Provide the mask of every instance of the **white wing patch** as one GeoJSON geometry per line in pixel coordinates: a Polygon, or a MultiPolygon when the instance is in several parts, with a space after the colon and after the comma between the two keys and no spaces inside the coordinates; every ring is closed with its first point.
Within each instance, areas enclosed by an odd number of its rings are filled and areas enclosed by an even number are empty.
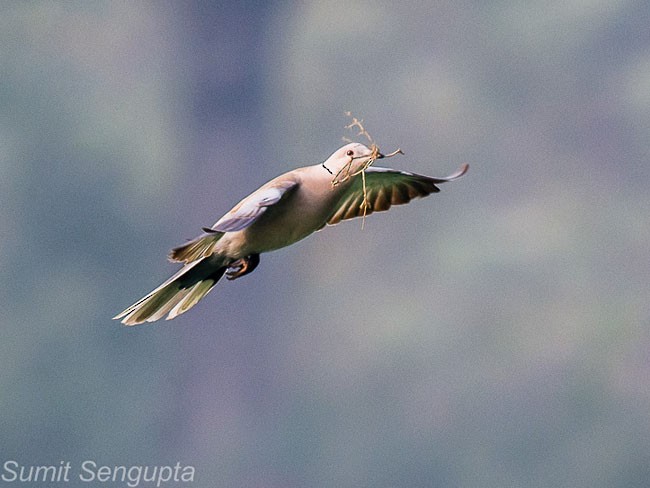
{"type": "Polygon", "coordinates": [[[296,181],[275,181],[275,180],[247,197],[215,223],[211,230],[222,232],[233,232],[241,230],[249,226],[255,221],[271,206],[279,202],[286,193],[298,185],[296,181]]]}

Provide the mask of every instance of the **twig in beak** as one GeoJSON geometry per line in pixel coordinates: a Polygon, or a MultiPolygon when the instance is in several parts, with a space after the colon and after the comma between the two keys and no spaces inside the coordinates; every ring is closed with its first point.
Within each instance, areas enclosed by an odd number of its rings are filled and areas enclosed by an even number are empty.
{"type": "Polygon", "coordinates": [[[358,119],[352,115],[351,111],[345,111],[345,115],[353,120],[351,123],[344,128],[348,129],[357,128],[359,131],[357,135],[362,135],[367,138],[370,143],[374,146],[374,140],[362,125],[363,120],[358,119]]]}
{"type": "Polygon", "coordinates": [[[389,158],[399,154],[404,154],[400,148],[386,155],[380,153],[378,146],[372,142],[371,151],[372,151],[371,156],[365,165],[358,171],[351,176],[353,176],[359,173],[362,175],[362,183],[363,199],[360,207],[363,211],[362,222],[362,231],[364,228],[367,211],[370,206],[367,195],[366,179],[365,170],[373,164],[376,159],[389,158]]]}
{"type": "Polygon", "coordinates": [[[341,168],[332,180],[332,186],[335,186],[360,173],[362,177],[362,183],[363,199],[359,208],[363,211],[362,220],[362,229],[364,228],[365,220],[368,210],[371,206],[368,201],[365,170],[373,164],[376,159],[389,158],[399,154],[404,154],[400,148],[386,155],[382,154],[372,138],[362,124],[363,121],[353,116],[348,110],[345,115],[352,118],[352,122],[344,128],[348,129],[358,128],[358,134],[367,138],[370,143],[371,153],[367,160],[360,169],[353,173],[350,172],[354,158],[350,158],[349,162],[341,168]],[[341,179],[338,178],[344,173],[341,179]]]}
{"type": "Polygon", "coordinates": [[[394,156],[398,154],[404,155],[404,152],[400,149],[402,148],[398,148],[398,149],[388,154],[379,154],[379,158],[389,158],[394,156]]]}

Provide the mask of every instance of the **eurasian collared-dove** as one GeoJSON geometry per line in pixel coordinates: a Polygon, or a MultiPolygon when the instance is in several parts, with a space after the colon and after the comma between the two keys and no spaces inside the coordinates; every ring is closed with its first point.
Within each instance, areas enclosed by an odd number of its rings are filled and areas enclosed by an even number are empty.
{"type": "Polygon", "coordinates": [[[167,281],[115,317],[128,326],[158,320],[166,316],[170,320],[187,311],[208,293],[223,275],[232,280],[252,272],[259,263],[261,253],[291,245],[329,224],[333,225],[343,220],[367,215],[375,211],[384,211],[395,205],[408,203],[411,199],[426,196],[439,190],[436,184],[451,181],[465,174],[469,165],[464,165],[455,173],[445,178],[434,178],[391,169],[367,166],[371,160],[385,157],[376,150],[359,143],[351,143],[340,148],[322,163],[293,170],[273,179],[241,201],[210,228],[204,228],[203,234],[170,252],[169,260],[184,263],[183,267],[167,281]],[[364,198],[363,177],[365,181],[367,207],[363,206],[364,198]],[[365,167],[365,176],[360,174],[365,167]]]}

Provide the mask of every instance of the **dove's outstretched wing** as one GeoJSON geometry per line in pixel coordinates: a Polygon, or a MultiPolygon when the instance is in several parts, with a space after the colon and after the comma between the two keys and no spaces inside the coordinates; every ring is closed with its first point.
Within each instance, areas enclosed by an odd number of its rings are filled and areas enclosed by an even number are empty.
{"type": "Polygon", "coordinates": [[[264,214],[267,208],[277,203],[283,198],[296,189],[299,183],[295,178],[291,178],[286,174],[269,182],[242,200],[232,209],[222,217],[210,228],[203,228],[204,233],[183,245],[173,249],[168,256],[171,262],[191,262],[211,255],[215,250],[218,241],[224,233],[239,231],[251,225],[264,214]]]}
{"type": "Polygon", "coordinates": [[[336,224],[343,220],[364,216],[376,212],[388,210],[392,205],[406,204],[415,198],[424,197],[441,190],[435,185],[455,180],[466,173],[469,167],[465,163],[458,171],[449,176],[442,178],[435,178],[397,170],[372,166],[365,170],[366,190],[368,206],[365,211],[362,205],[364,197],[361,176],[358,176],[350,187],[342,196],[337,207],[326,223],[330,225],[336,224]]]}
{"type": "Polygon", "coordinates": [[[218,232],[232,232],[241,230],[249,226],[254,222],[271,206],[277,203],[292,190],[298,186],[298,182],[294,179],[285,177],[288,175],[284,175],[269,182],[247,197],[242,200],[232,209],[214,224],[210,230],[218,232]]]}

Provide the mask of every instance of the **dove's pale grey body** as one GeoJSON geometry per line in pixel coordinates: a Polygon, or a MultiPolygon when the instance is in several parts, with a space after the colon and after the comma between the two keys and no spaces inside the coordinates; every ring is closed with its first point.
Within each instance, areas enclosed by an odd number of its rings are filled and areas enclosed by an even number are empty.
{"type": "Polygon", "coordinates": [[[281,198],[277,203],[267,206],[264,214],[260,215],[255,223],[241,230],[227,233],[218,241],[216,251],[237,258],[252,254],[266,252],[282,248],[301,240],[320,228],[330,215],[342,188],[333,190],[331,184],[332,176],[320,165],[297,169],[273,180],[249,197],[266,193],[267,185],[273,190],[276,184],[287,185],[285,192],[292,192],[285,198],[281,198]],[[327,191],[323,192],[324,187],[327,191]]]}
{"type": "MultiPolygon", "coordinates": [[[[206,295],[224,274],[231,280],[252,272],[259,262],[259,254],[288,246],[304,238],[328,224],[335,224],[343,220],[364,215],[361,176],[358,172],[374,157],[384,157],[361,144],[351,143],[337,150],[323,163],[293,170],[270,181],[240,202],[203,234],[183,246],[174,249],[170,254],[170,260],[186,263],[177,273],[153,291],[115,317],[128,326],[164,318],[171,319],[185,312],[206,295]],[[338,174],[337,185],[332,184],[338,174]]],[[[457,173],[445,178],[434,178],[383,168],[370,167],[365,170],[367,200],[370,205],[365,214],[389,209],[391,205],[407,203],[412,199],[439,191],[435,185],[456,179],[468,170],[465,164],[457,173]]]]}

